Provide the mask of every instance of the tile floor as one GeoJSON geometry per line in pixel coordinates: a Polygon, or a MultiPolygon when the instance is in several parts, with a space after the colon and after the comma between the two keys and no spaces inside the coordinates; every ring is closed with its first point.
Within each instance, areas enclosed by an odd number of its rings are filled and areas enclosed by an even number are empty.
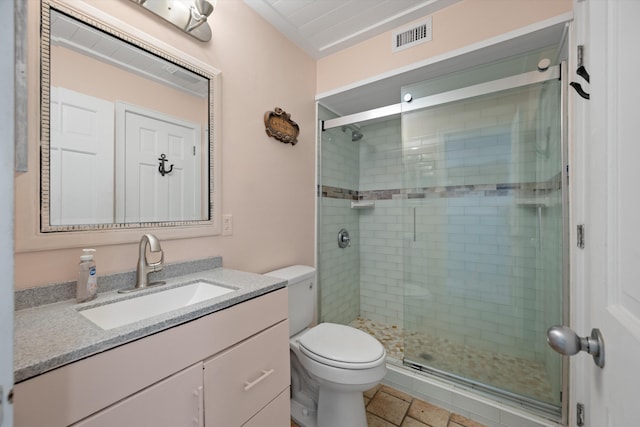
{"type": "MultiPolygon", "coordinates": [[[[367,413],[368,427],[487,427],[482,424],[415,398],[405,393],[384,385],[380,385],[364,393],[364,397],[367,413]]],[[[291,427],[300,427],[295,422],[291,420],[291,427]]]]}

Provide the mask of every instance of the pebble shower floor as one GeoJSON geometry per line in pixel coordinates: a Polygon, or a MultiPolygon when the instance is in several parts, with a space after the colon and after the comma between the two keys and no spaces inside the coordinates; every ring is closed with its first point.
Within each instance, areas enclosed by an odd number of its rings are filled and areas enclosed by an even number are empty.
{"type": "Polygon", "coordinates": [[[511,392],[522,394],[544,401],[553,401],[551,386],[548,381],[541,373],[545,371],[540,363],[508,356],[451,342],[445,339],[420,333],[405,334],[401,327],[396,325],[387,325],[367,319],[358,317],[349,325],[366,332],[378,339],[384,346],[387,352],[387,356],[401,362],[404,356],[404,346],[407,341],[412,348],[426,349],[423,358],[426,366],[433,364],[441,370],[452,373],[505,389],[511,392]]]}

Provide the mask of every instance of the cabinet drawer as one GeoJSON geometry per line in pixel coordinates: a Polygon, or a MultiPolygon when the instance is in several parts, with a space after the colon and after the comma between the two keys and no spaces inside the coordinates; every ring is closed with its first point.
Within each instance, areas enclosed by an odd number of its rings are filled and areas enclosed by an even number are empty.
{"type": "Polygon", "coordinates": [[[290,412],[290,389],[286,388],[277,398],[272,401],[256,415],[243,425],[243,427],[290,427],[291,423],[290,412]]]}
{"type": "Polygon", "coordinates": [[[284,321],[206,361],[204,365],[205,411],[205,426],[210,427],[239,427],[263,408],[284,390],[288,388],[290,382],[288,330],[288,321],[284,321]]]}

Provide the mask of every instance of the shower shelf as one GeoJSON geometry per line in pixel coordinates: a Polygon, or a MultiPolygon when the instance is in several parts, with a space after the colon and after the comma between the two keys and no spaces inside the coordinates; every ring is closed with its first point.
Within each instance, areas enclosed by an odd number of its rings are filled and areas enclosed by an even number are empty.
{"type": "Polygon", "coordinates": [[[553,206],[560,202],[554,198],[546,196],[541,196],[537,197],[516,199],[516,204],[520,206],[537,207],[543,207],[545,208],[553,206]]]}
{"type": "Polygon", "coordinates": [[[372,201],[352,201],[351,204],[351,208],[354,209],[370,209],[374,208],[376,202],[372,201]]]}

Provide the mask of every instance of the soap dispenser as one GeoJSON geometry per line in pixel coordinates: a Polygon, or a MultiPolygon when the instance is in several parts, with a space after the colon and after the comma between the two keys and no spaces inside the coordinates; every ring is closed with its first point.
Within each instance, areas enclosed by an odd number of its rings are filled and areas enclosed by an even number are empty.
{"type": "Polygon", "coordinates": [[[96,249],[83,249],[83,253],[80,258],[78,273],[78,278],[76,292],[76,302],[84,302],[89,301],[95,298],[97,294],[97,279],[95,262],[93,259],[93,253],[96,249]]]}

